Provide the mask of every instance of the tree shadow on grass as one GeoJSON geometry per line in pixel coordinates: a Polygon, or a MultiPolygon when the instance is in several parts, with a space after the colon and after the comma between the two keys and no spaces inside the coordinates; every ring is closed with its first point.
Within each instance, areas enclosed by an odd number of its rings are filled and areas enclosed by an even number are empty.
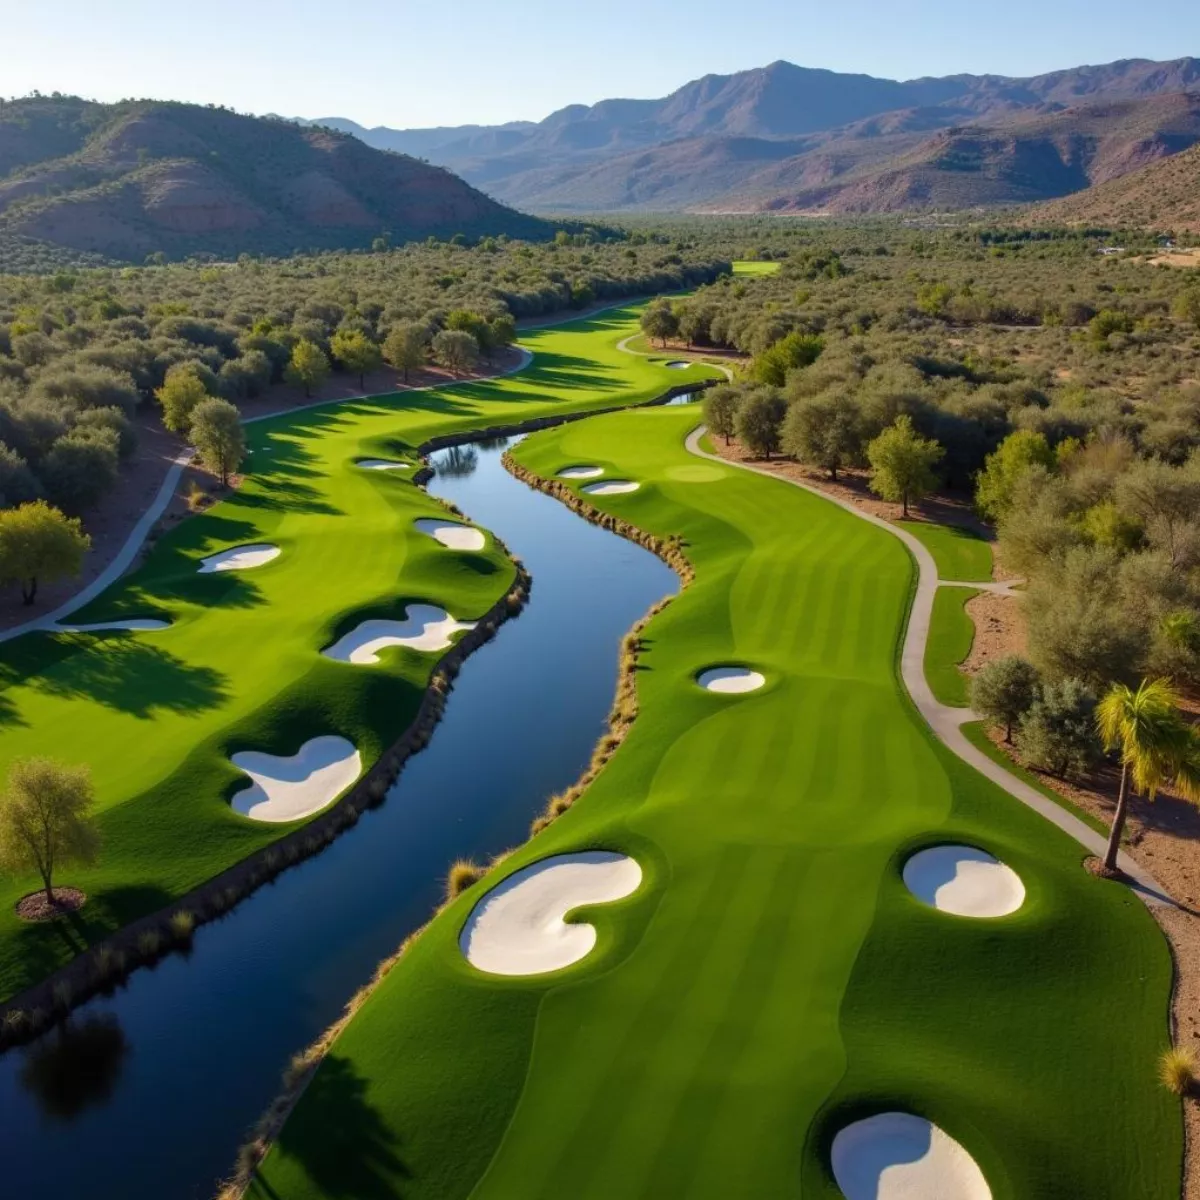
{"type": "MultiPolygon", "coordinates": [[[[278,1144],[281,1151],[301,1164],[325,1200],[395,1200],[397,1179],[411,1179],[411,1172],[396,1152],[396,1135],[388,1129],[380,1115],[366,1100],[367,1083],[346,1059],[331,1054],[324,1060],[306,1092],[301,1105],[279,1135],[278,1144]],[[310,1122],[319,1122],[320,1136],[314,1137],[310,1122]]],[[[278,1194],[260,1177],[247,1195],[273,1198],[278,1194]]]]}
{"type": "MultiPolygon", "coordinates": [[[[63,699],[85,699],[145,720],[160,712],[193,713],[216,707],[228,694],[225,675],[208,666],[195,666],[166,651],[143,642],[135,636],[120,634],[98,637],[88,634],[60,635],[60,639],[77,643],[77,651],[61,658],[52,671],[27,676],[26,685],[45,695],[63,699]]],[[[0,683],[7,682],[1,672],[0,683]]]]}

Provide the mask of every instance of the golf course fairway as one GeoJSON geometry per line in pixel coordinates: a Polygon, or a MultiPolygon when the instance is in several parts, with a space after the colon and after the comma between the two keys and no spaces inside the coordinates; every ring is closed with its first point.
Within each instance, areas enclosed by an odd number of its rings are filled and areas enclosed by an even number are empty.
{"type": "Polygon", "coordinates": [[[650,400],[681,384],[718,377],[710,367],[673,371],[616,350],[617,343],[638,329],[636,305],[525,333],[521,343],[535,355],[528,369],[507,378],[330,404],[249,425],[247,478],[236,493],[159,537],[145,563],[71,618],[81,624],[152,619],[170,623],[153,631],[31,633],[0,645],[0,777],[15,759],[37,755],[91,767],[103,848],[96,866],[64,868],[54,881],[83,889],[88,903],[69,921],[27,925],[13,911],[19,897],[39,885],[35,876],[0,879],[0,1000],[33,984],[119,926],[158,910],[304,823],[258,821],[239,815],[229,801],[252,781],[230,761],[243,752],[289,759],[315,738],[342,737],[369,768],[412,722],[442,649],[386,648],[375,665],[335,661],[321,652],[368,620],[403,622],[409,605],[435,606],[466,624],[486,613],[512,587],[516,568],[490,536],[477,534],[483,548],[449,548],[422,531],[420,520],[446,521],[447,511],[412,481],[414,470],[365,470],[362,461],[416,464],[415,449],[427,441],[547,416],[650,400]],[[235,569],[200,569],[217,555],[248,548],[235,569]]]}
{"type": "Polygon", "coordinates": [[[1172,964],[1158,927],[1133,893],[1081,870],[1082,847],[952,756],[934,738],[902,691],[895,664],[915,575],[905,547],[892,535],[795,486],[693,458],[683,445],[698,416],[684,407],[601,416],[530,436],[512,456],[545,481],[580,463],[640,484],[635,492],[585,497],[588,505],[661,538],[679,536],[696,579],[644,628],[636,678],[639,714],[626,739],[576,804],[443,910],[382,979],[335,1042],[271,1147],[247,1193],[257,1200],[324,1200],[336,1196],[415,1200],[655,1197],[838,1197],[831,1150],[839,1130],[882,1114],[907,1114],[931,1123],[977,1165],[994,1200],[1171,1200],[1179,1194],[1183,1134],[1178,1105],[1155,1081],[1155,1058],[1166,1043],[1172,964]],[[501,881],[542,861],[595,853],[638,870],[565,917],[596,929],[590,951],[557,970],[517,976],[474,968],[463,952],[464,931],[501,881]],[[1017,910],[984,920],[940,911],[908,891],[901,873],[912,854],[944,843],[981,850],[1015,873],[1023,890],[1017,910]],[[696,684],[701,671],[733,664],[762,674],[764,686],[739,694],[714,693],[696,684]]]}

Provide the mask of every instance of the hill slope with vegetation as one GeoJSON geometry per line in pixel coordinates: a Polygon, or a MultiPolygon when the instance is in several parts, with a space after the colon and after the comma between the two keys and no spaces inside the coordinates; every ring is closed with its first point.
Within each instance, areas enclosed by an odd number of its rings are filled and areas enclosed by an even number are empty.
{"type": "Polygon", "coordinates": [[[402,155],[372,149],[356,138],[328,129],[304,129],[285,121],[244,116],[222,108],[152,101],[100,105],[68,97],[35,97],[0,104],[0,266],[29,269],[69,256],[142,263],[149,255],[179,258],[198,253],[234,259],[240,253],[291,254],[294,250],[365,247],[380,238],[394,243],[434,236],[501,234],[535,238],[551,236],[554,228],[495,202],[443,168],[402,155]]]}
{"type": "Polygon", "coordinates": [[[1200,233],[1200,147],[1192,147],[1188,151],[1145,167],[1124,177],[1106,182],[1082,192],[1034,208],[1026,216],[1031,224],[1059,224],[1162,229],[1171,231],[1200,233]]]}

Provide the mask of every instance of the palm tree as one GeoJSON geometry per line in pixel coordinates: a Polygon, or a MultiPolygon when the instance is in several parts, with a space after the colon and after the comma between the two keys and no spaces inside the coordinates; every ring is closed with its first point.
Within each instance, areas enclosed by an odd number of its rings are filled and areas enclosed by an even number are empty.
{"type": "Polygon", "coordinates": [[[1097,706],[1096,721],[1105,750],[1120,750],[1122,770],[1118,799],[1104,861],[1107,870],[1114,871],[1126,818],[1131,787],[1152,801],[1161,786],[1171,785],[1187,799],[1200,802],[1200,741],[1190,725],[1178,714],[1179,696],[1167,679],[1142,680],[1136,691],[1123,684],[1113,684],[1097,706]]]}

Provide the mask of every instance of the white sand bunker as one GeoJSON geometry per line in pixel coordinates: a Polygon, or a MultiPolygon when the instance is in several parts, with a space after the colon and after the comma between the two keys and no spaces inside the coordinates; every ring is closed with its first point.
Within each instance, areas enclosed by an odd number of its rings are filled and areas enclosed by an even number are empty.
{"type": "Polygon", "coordinates": [[[559,970],[584,958],[596,946],[596,927],[585,923],[567,923],[564,919],[572,910],[588,905],[612,902],[632,894],[639,887],[643,874],[636,860],[615,852],[588,851],[551,857],[514,873],[479,901],[459,936],[460,949],[469,962],[480,970],[497,975],[524,976],[559,970]]]}
{"type": "Polygon", "coordinates": [[[585,486],[582,490],[587,493],[595,495],[607,495],[627,493],[637,490],[641,486],[638,482],[623,480],[614,480],[585,486]]]}
{"type": "Polygon", "coordinates": [[[373,664],[379,662],[379,652],[386,647],[397,645],[420,651],[436,651],[450,647],[454,633],[474,629],[475,622],[458,622],[444,610],[433,605],[417,604],[406,606],[404,621],[377,619],[364,621],[321,652],[328,658],[355,664],[373,664]]]}
{"type": "Polygon", "coordinates": [[[566,468],[558,472],[558,477],[568,479],[585,479],[598,477],[604,473],[604,468],[593,465],[580,465],[566,468]]]}
{"type": "Polygon", "coordinates": [[[281,552],[280,547],[270,544],[248,544],[202,558],[198,573],[211,573],[223,571],[252,569],[264,565],[279,556],[281,552]]]}
{"type": "Polygon", "coordinates": [[[720,693],[733,694],[756,690],[764,685],[765,679],[762,674],[747,667],[731,666],[709,668],[697,675],[697,683],[707,690],[720,693]]]}
{"type": "Polygon", "coordinates": [[[410,470],[411,464],[398,461],[372,458],[357,460],[355,465],[360,468],[368,470],[384,471],[397,470],[410,470]]]}
{"type": "Polygon", "coordinates": [[[310,815],[322,809],[355,782],[362,770],[361,757],[354,745],[340,736],[326,735],[306,741],[295,756],[277,756],[261,752],[242,752],[232,755],[231,762],[251,778],[253,785],[234,794],[230,803],[236,812],[253,819],[268,822],[291,821],[310,815]]]}
{"type": "Polygon", "coordinates": [[[917,898],[941,911],[968,917],[985,918],[1005,916],[1018,910],[1024,902],[1026,892],[1021,878],[1010,868],[982,850],[962,845],[942,845],[918,852],[908,859],[903,868],[903,878],[906,885],[917,898]]]}
{"type": "Polygon", "coordinates": [[[991,1200],[991,1191],[979,1167],[961,1145],[932,1123],[913,1114],[883,1113],[854,1123],[841,1130],[834,1138],[831,1155],[834,1177],[847,1200],[991,1200]]]}
{"type": "Polygon", "coordinates": [[[485,541],[483,533],[479,530],[462,524],[435,519],[422,519],[415,521],[415,526],[419,531],[432,537],[447,548],[476,551],[484,549],[485,541]]]}
{"type": "Polygon", "coordinates": [[[52,630],[58,632],[83,633],[116,631],[125,631],[144,632],[159,631],[170,627],[170,622],[164,620],[147,618],[137,618],[107,622],[80,624],[56,624],[52,630]]]}

